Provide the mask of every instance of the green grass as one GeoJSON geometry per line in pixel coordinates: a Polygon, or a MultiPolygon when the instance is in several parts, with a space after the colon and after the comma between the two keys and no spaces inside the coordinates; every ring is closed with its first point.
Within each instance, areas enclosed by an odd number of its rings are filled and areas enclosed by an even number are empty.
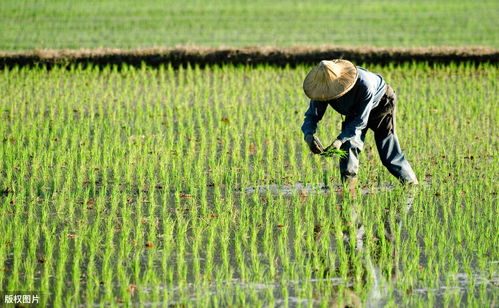
{"type": "MultiPolygon", "coordinates": [[[[339,184],[337,160],[310,154],[299,129],[308,103],[300,84],[310,68],[232,67],[187,68],[176,71],[166,66],[158,69],[124,67],[53,69],[13,69],[0,72],[0,261],[0,291],[32,290],[42,293],[43,303],[61,306],[144,303],[181,304],[192,306],[330,305],[334,302],[350,303],[384,303],[388,306],[488,306],[498,302],[497,292],[499,256],[497,190],[498,159],[497,120],[497,66],[465,64],[433,67],[421,64],[398,67],[367,66],[371,70],[382,74],[398,95],[397,130],[403,148],[422,184],[415,190],[404,189],[380,164],[370,132],[361,156],[360,185],[366,192],[352,196],[321,190],[324,163],[328,164],[332,186],[339,184]],[[304,188],[286,193],[283,189],[302,182],[304,188]],[[256,187],[279,187],[278,191],[246,189],[256,187]]],[[[329,109],[317,134],[328,144],[339,132],[340,116],[329,109]]]]}
{"type": "Polygon", "coordinates": [[[435,46],[457,46],[478,45],[499,47],[497,9],[497,1],[452,0],[434,1],[350,1],[344,0],[332,2],[323,0],[305,1],[288,0],[284,1],[231,1],[227,0],[211,1],[161,1],[149,0],[143,1],[119,0],[93,1],[50,0],[3,0],[0,7],[0,50],[13,51],[46,48],[58,49],[65,48],[75,49],[108,47],[129,49],[142,47],[187,45],[243,47],[252,46],[334,45],[396,47],[435,46]]]}

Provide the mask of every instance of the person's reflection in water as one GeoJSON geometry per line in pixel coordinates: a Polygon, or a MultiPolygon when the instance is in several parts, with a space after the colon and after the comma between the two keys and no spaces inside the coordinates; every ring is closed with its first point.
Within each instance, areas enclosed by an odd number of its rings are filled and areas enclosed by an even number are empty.
{"type": "MultiPolygon", "coordinates": [[[[371,287],[366,297],[365,306],[372,307],[383,305],[388,290],[383,290],[383,281],[395,282],[398,275],[398,248],[395,242],[395,232],[402,229],[401,213],[411,211],[414,190],[408,190],[406,204],[395,213],[395,224],[390,224],[390,214],[388,210],[382,209],[382,218],[383,226],[373,229],[374,240],[369,252],[365,252],[366,231],[358,207],[359,201],[352,192],[343,193],[338,195],[338,202],[342,226],[341,230],[342,248],[339,248],[335,240],[331,241],[331,248],[336,254],[338,250],[344,249],[347,257],[349,278],[355,279],[355,274],[359,271],[355,267],[355,260],[362,256],[362,277],[360,283],[366,287],[371,287]],[[391,263],[391,270],[383,272],[379,263],[382,255],[383,242],[389,244],[391,263]]],[[[363,307],[361,298],[351,287],[335,287],[332,294],[331,307],[363,307]]],[[[322,273],[316,272],[317,276],[325,278],[342,277],[340,270],[341,266],[339,258],[335,258],[336,262],[334,269],[328,268],[322,273]]],[[[322,225],[318,224],[314,226],[314,235],[316,242],[320,241],[326,232],[330,232],[334,237],[335,229],[325,230],[322,225]]],[[[323,263],[328,259],[324,256],[314,256],[320,258],[323,263]]]]}

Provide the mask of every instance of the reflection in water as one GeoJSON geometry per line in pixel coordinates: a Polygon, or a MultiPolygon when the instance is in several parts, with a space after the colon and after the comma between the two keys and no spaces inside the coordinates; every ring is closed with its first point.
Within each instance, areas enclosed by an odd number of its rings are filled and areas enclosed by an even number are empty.
{"type": "MultiPolygon", "coordinates": [[[[401,216],[402,212],[396,213],[395,218],[395,225],[392,226],[389,221],[389,215],[383,215],[383,226],[382,230],[374,230],[375,234],[379,237],[383,236],[385,241],[375,241],[379,243],[385,242],[389,244],[391,251],[390,256],[393,262],[391,272],[387,275],[383,275],[382,271],[378,263],[381,252],[381,244],[374,245],[374,251],[365,251],[366,232],[358,207],[359,207],[355,192],[345,186],[344,192],[338,193],[338,201],[342,226],[350,226],[353,230],[343,229],[341,235],[348,260],[348,270],[349,276],[353,276],[355,272],[354,266],[356,257],[363,256],[362,266],[363,270],[361,285],[363,287],[370,287],[366,297],[365,304],[366,307],[382,307],[387,303],[389,283],[394,284],[398,276],[398,250],[397,246],[394,242],[395,237],[394,233],[396,229],[402,230],[402,221],[401,216]],[[350,236],[349,231],[354,233],[355,237],[350,236]]],[[[361,297],[349,286],[345,288],[335,288],[331,304],[334,307],[362,307],[361,297]]],[[[407,190],[406,205],[399,210],[408,213],[412,208],[414,190],[407,190]]],[[[339,270],[342,266],[337,259],[337,264],[335,264],[335,271],[326,270],[322,275],[341,277],[339,270]]],[[[319,241],[325,232],[320,224],[314,226],[315,241],[319,241]]],[[[336,245],[333,249],[339,249],[336,245]]]]}
{"type": "MultiPolygon", "coordinates": [[[[374,209],[380,216],[380,220],[374,223],[362,219],[373,215],[365,215],[365,189],[356,195],[341,192],[343,187],[334,187],[325,189],[319,185],[306,186],[297,184],[286,191],[281,190],[283,186],[271,185],[250,188],[240,191],[242,196],[245,192],[250,194],[256,199],[255,203],[259,204],[259,196],[256,192],[263,193],[262,199],[273,195],[294,197],[298,202],[314,208],[313,202],[305,203],[308,194],[331,194],[325,200],[335,200],[335,205],[326,208],[328,220],[314,224],[313,237],[309,237],[312,245],[300,245],[304,258],[314,258],[295,262],[298,271],[303,263],[312,267],[312,273],[306,273],[306,279],[299,275],[292,277],[276,276],[277,279],[250,279],[242,277],[237,271],[238,263],[230,263],[235,270],[226,277],[218,278],[211,282],[196,281],[196,277],[188,277],[185,284],[170,286],[165,289],[169,296],[171,305],[182,305],[186,303],[203,306],[203,303],[230,303],[234,304],[243,299],[253,303],[264,303],[270,306],[320,306],[325,304],[329,307],[383,307],[394,296],[391,286],[396,281],[398,274],[398,253],[394,233],[400,234],[403,227],[401,218],[411,209],[413,196],[407,191],[406,206],[396,210],[390,207],[390,214],[384,208],[374,209]],[[373,241],[373,236],[379,240],[373,241]]],[[[381,185],[376,188],[370,188],[369,195],[376,191],[392,196],[400,193],[390,185],[381,185]]],[[[283,244],[293,248],[293,241],[301,233],[296,234],[294,228],[290,228],[283,244]]],[[[200,264],[206,264],[206,255],[200,254],[197,259],[185,260],[184,265],[199,259],[200,264]]],[[[295,257],[291,249],[284,254],[292,261],[295,257]]],[[[229,252],[238,256],[236,249],[229,245],[229,252]]],[[[213,263],[223,263],[216,258],[213,263]]],[[[276,236],[282,233],[280,228],[276,236]]],[[[251,264],[252,260],[245,264],[251,264]]]]}

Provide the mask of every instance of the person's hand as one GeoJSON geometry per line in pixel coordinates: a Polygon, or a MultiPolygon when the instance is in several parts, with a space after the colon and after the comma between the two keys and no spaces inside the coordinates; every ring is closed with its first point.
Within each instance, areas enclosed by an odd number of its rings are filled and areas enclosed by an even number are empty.
{"type": "Polygon", "coordinates": [[[305,141],[308,145],[311,151],[315,154],[319,154],[323,152],[323,147],[318,138],[311,134],[309,134],[305,136],[305,141]]]}
{"type": "Polygon", "coordinates": [[[327,151],[334,148],[335,149],[339,150],[342,144],[342,141],[338,139],[336,139],[332,144],[325,149],[325,151],[327,151]]]}

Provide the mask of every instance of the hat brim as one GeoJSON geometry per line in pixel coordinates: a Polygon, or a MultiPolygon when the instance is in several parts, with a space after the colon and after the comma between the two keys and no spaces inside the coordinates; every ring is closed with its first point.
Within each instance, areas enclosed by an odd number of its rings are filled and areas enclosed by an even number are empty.
{"type": "Polygon", "coordinates": [[[322,61],[308,73],[303,83],[303,88],[305,93],[310,99],[318,101],[326,101],[335,99],[342,96],[352,89],[356,82],[358,77],[358,71],[357,67],[347,60],[337,59],[338,60],[326,61],[322,61]]]}

